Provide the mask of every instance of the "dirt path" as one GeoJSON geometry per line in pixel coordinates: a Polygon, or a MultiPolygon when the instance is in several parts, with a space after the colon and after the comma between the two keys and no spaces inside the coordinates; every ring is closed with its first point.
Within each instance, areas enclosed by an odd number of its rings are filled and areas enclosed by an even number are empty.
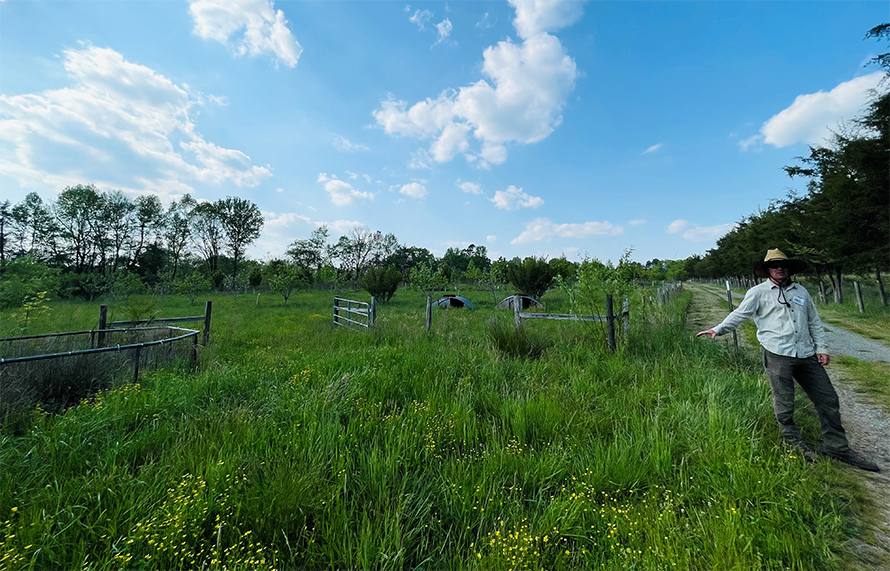
{"type": "MultiPolygon", "coordinates": [[[[842,367],[830,365],[826,368],[840,397],[842,419],[852,447],[861,454],[874,460],[883,470],[879,474],[844,467],[862,483],[867,495],[865,507],[873,516],[862,522],[863,536],[850,542],[850,549],[854,559],[849,562],[850,570],[890,569],[890,418],[882,408],[865,402],[858,394],[842,367]]],[[[693,293],[687,317],[687,327],[696,332],[708,329],[719,323],[728,313],[725,289],[699,284],[686,284],[693,293]]],[[[841,349],[839,353],[869,360],[884,360],[880,348],[875,348],[874,342],[831,325],[831,329],[843,337],[843,349],[831,339],[827,340],[832,351],[841,349]]],[[[740,347],[755,350],[740,333],[738,337],[740,347]]],[[[732,343],[732,335],[725,335],[716,339],[725,343],[732,343]]]]}

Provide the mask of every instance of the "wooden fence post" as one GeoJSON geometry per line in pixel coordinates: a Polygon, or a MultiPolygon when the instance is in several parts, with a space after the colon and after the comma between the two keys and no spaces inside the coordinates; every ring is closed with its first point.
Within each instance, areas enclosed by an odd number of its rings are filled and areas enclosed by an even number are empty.
{"type": "Polygon", "coordinates": [[[864,303],[861,288],[860,282],[854,280],[854,287],[856,295],[857,301],[857,305],[860,313],[864,313],[865,311],[864,303]]]}
{"type": "Polygon", "coordinates": [[[425,329],[427,331],[431,330],[432,316],[432,300],[431,296],[427,296],[426,299],[425,329]]]}
{"type": "Polygon", "coordinates": [[[105,342],[106,336],[105,331],[107,324],[107,305],[101,305],[98,326],[98,332],[97,343],[98,347],[105,347],[105,342]]]}
{"type": "Polygon", "coordinates": [[[193,340],[192,347],[192,354],[191,356],[193,364],[198,362],[198,333],[194,333],[192,340],[193,340]]]}
{"type": "Polygon", "coordinates": [[[513,298],[514,321],[514,325],[516,328],[520,327],[521,319],[521,299],[519,295],[514,295],[513,298]]]}
{"type": "Polygon", "coordinates": [[[206,346],[209,344],[210,338],[211,324],[211,320],[212,302],[208,300],[205,305],[204,325],[203,336],[203,345],[206,346]]]}
{"type": "Polygon", "coordinates": [[[613,296],[610,294],[606,294],[606,308],[607,330],[607,340],[609,348],[613,353],[616,351],[615,334],[615,318],[613,308],[613,296]]]}
{"type": "Polygon", "coordinates": [[[139,374],[139,369],[141,353],[141,345],[136,347],[134,353],[134,375],[133,382],[138,384],[139,374]]]}
{"type": "MultiPolygon", "coordinates": [[[[729,311],[732,312],[734,308],[732,297],[732,293],[729,280],[726,283],[727,292],[727,296],[729,311]]],[[[738,341],[736,329],[732,331],[734,349],[738,350],[738,341]]]]}
{"type": "Polygon", "coordinates": [[[335,325],[338,324],[338,313],[339,301],[337,297],[335,297],[333,301],[333,322],[335,325]]]}
{"type": "Polygon", "coordinates": [[[372,328],[376,327],[376,299],[372,295],[370,303],[370,321],[369,326],[372,328]]]}

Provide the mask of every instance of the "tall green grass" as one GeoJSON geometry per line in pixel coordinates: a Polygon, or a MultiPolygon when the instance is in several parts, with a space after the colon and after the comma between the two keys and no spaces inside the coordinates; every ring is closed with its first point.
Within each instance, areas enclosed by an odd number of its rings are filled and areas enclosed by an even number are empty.
{"type": "MultiPolygon", "coordinates": [[[[481,293],[468,295],[478,310],[436,310],[431,334],[424,332],[424,300],[414,293],[398,292],[390,305],[378,307],[378,330],[367,332],[333,328],[329,292],[292,297],[286,307],[278,297],[214,298],[213,344],[202,352],[200,373],[174,367],[148,374],[140,384],[108,391],[57,416],[35,410],[23,435],[0,431],[0,569],[430,568],[527,569],[559,568],[720,569],[804,569],[837,567],[842,544],[853,532],[837,469],[827,463],[807,464],[780,444],[757,360],[696,339],[682,327],[687,294],[661,310],[633,304],[630,331],[619,336],[619,352],[609,353],[598,324],[533,321],[526,324],[548,346],[535,360],[502,352],[486,332],[487,322],[499,314],[481,293]]],[[[75,328],[73,309],[92,320],[97,305],[67,306],[52,313],[75,328]]],[[[184,299],[168,297],[161,316],[188,315],[196,311],[184,299]]],[[[804,434],[818,439],[816,421],[804,414],[804,434]]]]}

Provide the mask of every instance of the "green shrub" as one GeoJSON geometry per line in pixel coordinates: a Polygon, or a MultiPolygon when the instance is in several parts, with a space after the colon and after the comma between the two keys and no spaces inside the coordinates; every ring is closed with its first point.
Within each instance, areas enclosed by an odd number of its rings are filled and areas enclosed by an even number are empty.
{"type": "Polygon", "coordinates": [[[386,268],[374,268],[368,271],[361,279],[361,284],[371,295],[382,303],[388,303],[392,298],[402,279],[402,274],[393,265],[386,268]]]}
{"type": "Polygon", "coordinates": [[[503,322],[493,319],[488,324],[487,333],[495,348],[507,357],[527,359],[538,359],[549,346],[549,342],[543,335],[534,332],[522,325],[516,327],[511,323],[503,322]]]}
{"type": "Polygon", "coordinates": [[[556,276],[556,270],[544,258],[528,257],[520,262],[517,257],[507,265],[507,277],[510,283],[520,292],[539,300],[551,286],[556,276]]]}

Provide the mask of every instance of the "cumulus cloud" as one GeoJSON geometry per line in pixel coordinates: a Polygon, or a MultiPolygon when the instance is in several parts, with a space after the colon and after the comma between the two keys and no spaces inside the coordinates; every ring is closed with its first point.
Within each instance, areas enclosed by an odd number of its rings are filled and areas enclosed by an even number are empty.
{"type": "Polygon", "coordinates": [[[457,184],[460,189],[465,193],[480,195],[482,194],[482,190],[480,185],[476,183],[468,182],[461,182],[458,178],[457,184]]]}
{"type": "Polygon", "coordinates": [[[828,92],[822,91],[810,94],[799,95],[790,106],[772,117],[761,126],[759,134],[740,140],[739,145],[742,150],[756,148],[763,143],[778,147],[783,147],[802,142],[811,145],[820,145],[831,137],[831,130],[836,130],[839,124],[848,121],[860,113],[869,101],[869,91],[877,88],[885,72],[875,72],[840,84],[828,92]]]}
{"type": "Polygon", "coordinates": [[[352,205],[357,200],[373,200],[374,195],[369,192],[363,192],[356,189],[349,183],[339,179],[333,175],[329,176],[325,173],[320,173],[317,181],[323,184],[325,191],[329,193],[332,203],[339,206],[345,206],[352,205]]]}
{"type": "Polygon", "coordinates": [[[666,233],[678,233],[682,231],[689,226],[689,222],[685,220],[679,219],[670,223],[666,229],[666,233]]]}
{"type": "Polygon", "coordinates": [[[406,184],[399,189],[399,193],[405,195],[415,198],[421,199],[427,196],[428,192],[424,185],[416,182],[406,184]]]}
{"type": "Polygon", "coordinates": [[[235,55],[244,56],[272,55],[275,60],[293,69],[297,64],[303,49],[288,28],[288,22],[282,10],[275,10],[272,0],[191,0],[189,11],[194,21],[193,33],[203,39],[216,41],[227,46],[235,55]]]}
{"type": "Polygon", "coordinates": [[[702,227],[696,226],[683,232],[682,237],[693,242],[712,242],[726,234],[737,226],[734,222],[725,224],[707,227],[702,227]]]}
{"type": "Polygon", "coordinates": [[[646,224],[646,220],[644,219],[635,219],[630,221],[627,223],[631,226],[637,226],[641,225],[646,224]]]}
{"type": "Polygon", "coordinates": [[[532,196],[524,192],[523,189],[510,185],[505,191],[496,191],[494,196],[491,200],[497,208],[507,210],[517,210],[521,208],[537,208],[543,205],[544,201],[539,197],[532,196]]]}
{"type": "Polygon", "coordinates": [[[538,218],[528,223],[525,230],[516,238],[510,242],[515,245],[538,241],[550,240],[555,237],[580,239],[596,235],[604,235],[611,236],[623,234],[623,228],[607,222],[594,221],[582,223],[570,223],[556,224],[545,218],[538,218]]]}
{"type": "Polygon", "coordinates": [[[49,186],[57,189],[71,183],[86,180],[136,192],[153,192],[160,195],[171,191],[191,189],[190,183],[220,184],[227,181],[243,187],[254,187],[272,174],[269,168],[253,165],[249,156],[238,150],[224,148],[204,139],[191,117],[192,110],[201,104],[190,96],[187,86],[177,84],[150,68],[128,61],[115,50],[87,45],[79,49],[64,50],[62,63],[70,81],[68,86],[39,93],[11,96],[0,95],[0,141],[13,145],[14,151],[0,152],[0,173],[15,177],[23,188],[49,186]]]}
{"type": "Polygon", "coordinates": [[[369,147],[362,144],[353,143],[346,138],[335,134],[333,145],[338,151],[345,152],[349,152],[370,151],[369,147]]]}
{"type": "Polygon", "coordinates": [[[431,140],[430,155],[436,162],[447,162],[459,153],[466,153],[468,160],[483,159],[477,163],[482,168],[505,162],[508,143],[530,144],[548,137],[562,122],[562,111],[569,94],[573,91],[578,73],[575,62],[566,52],[559,39],[549,33],[574,22],[581,14],[581,2],[561,2],[534,0],[516,0],[511,2],[517,14],[514,24],[523,42],[515,43],[509,39],[487,48],[483,52],[482,79],[470,85],[444,91],[435,98],[428,98],[409,106],[408,102],[389,97],[372,113],[377,124],[389,134],[431,140]],[[481,152],[468,153],[471,140],[482,142],[481,152]]]}
{"type": "Polygon", "coordinates": [[[486,237],[486,241],[489,243],[496,243],[497,241],[497,236],[495,235],[487,235],[486,237]]]}
{"type": "Polygon", "coordinates": [[[284,213],[269,212],[263,211],[262,215],[264,219],[264,230],[270,233],[278,233],[288,228],[298,221],[312,225],[312,220],[308,216],[292,212],[284,213]]]}

